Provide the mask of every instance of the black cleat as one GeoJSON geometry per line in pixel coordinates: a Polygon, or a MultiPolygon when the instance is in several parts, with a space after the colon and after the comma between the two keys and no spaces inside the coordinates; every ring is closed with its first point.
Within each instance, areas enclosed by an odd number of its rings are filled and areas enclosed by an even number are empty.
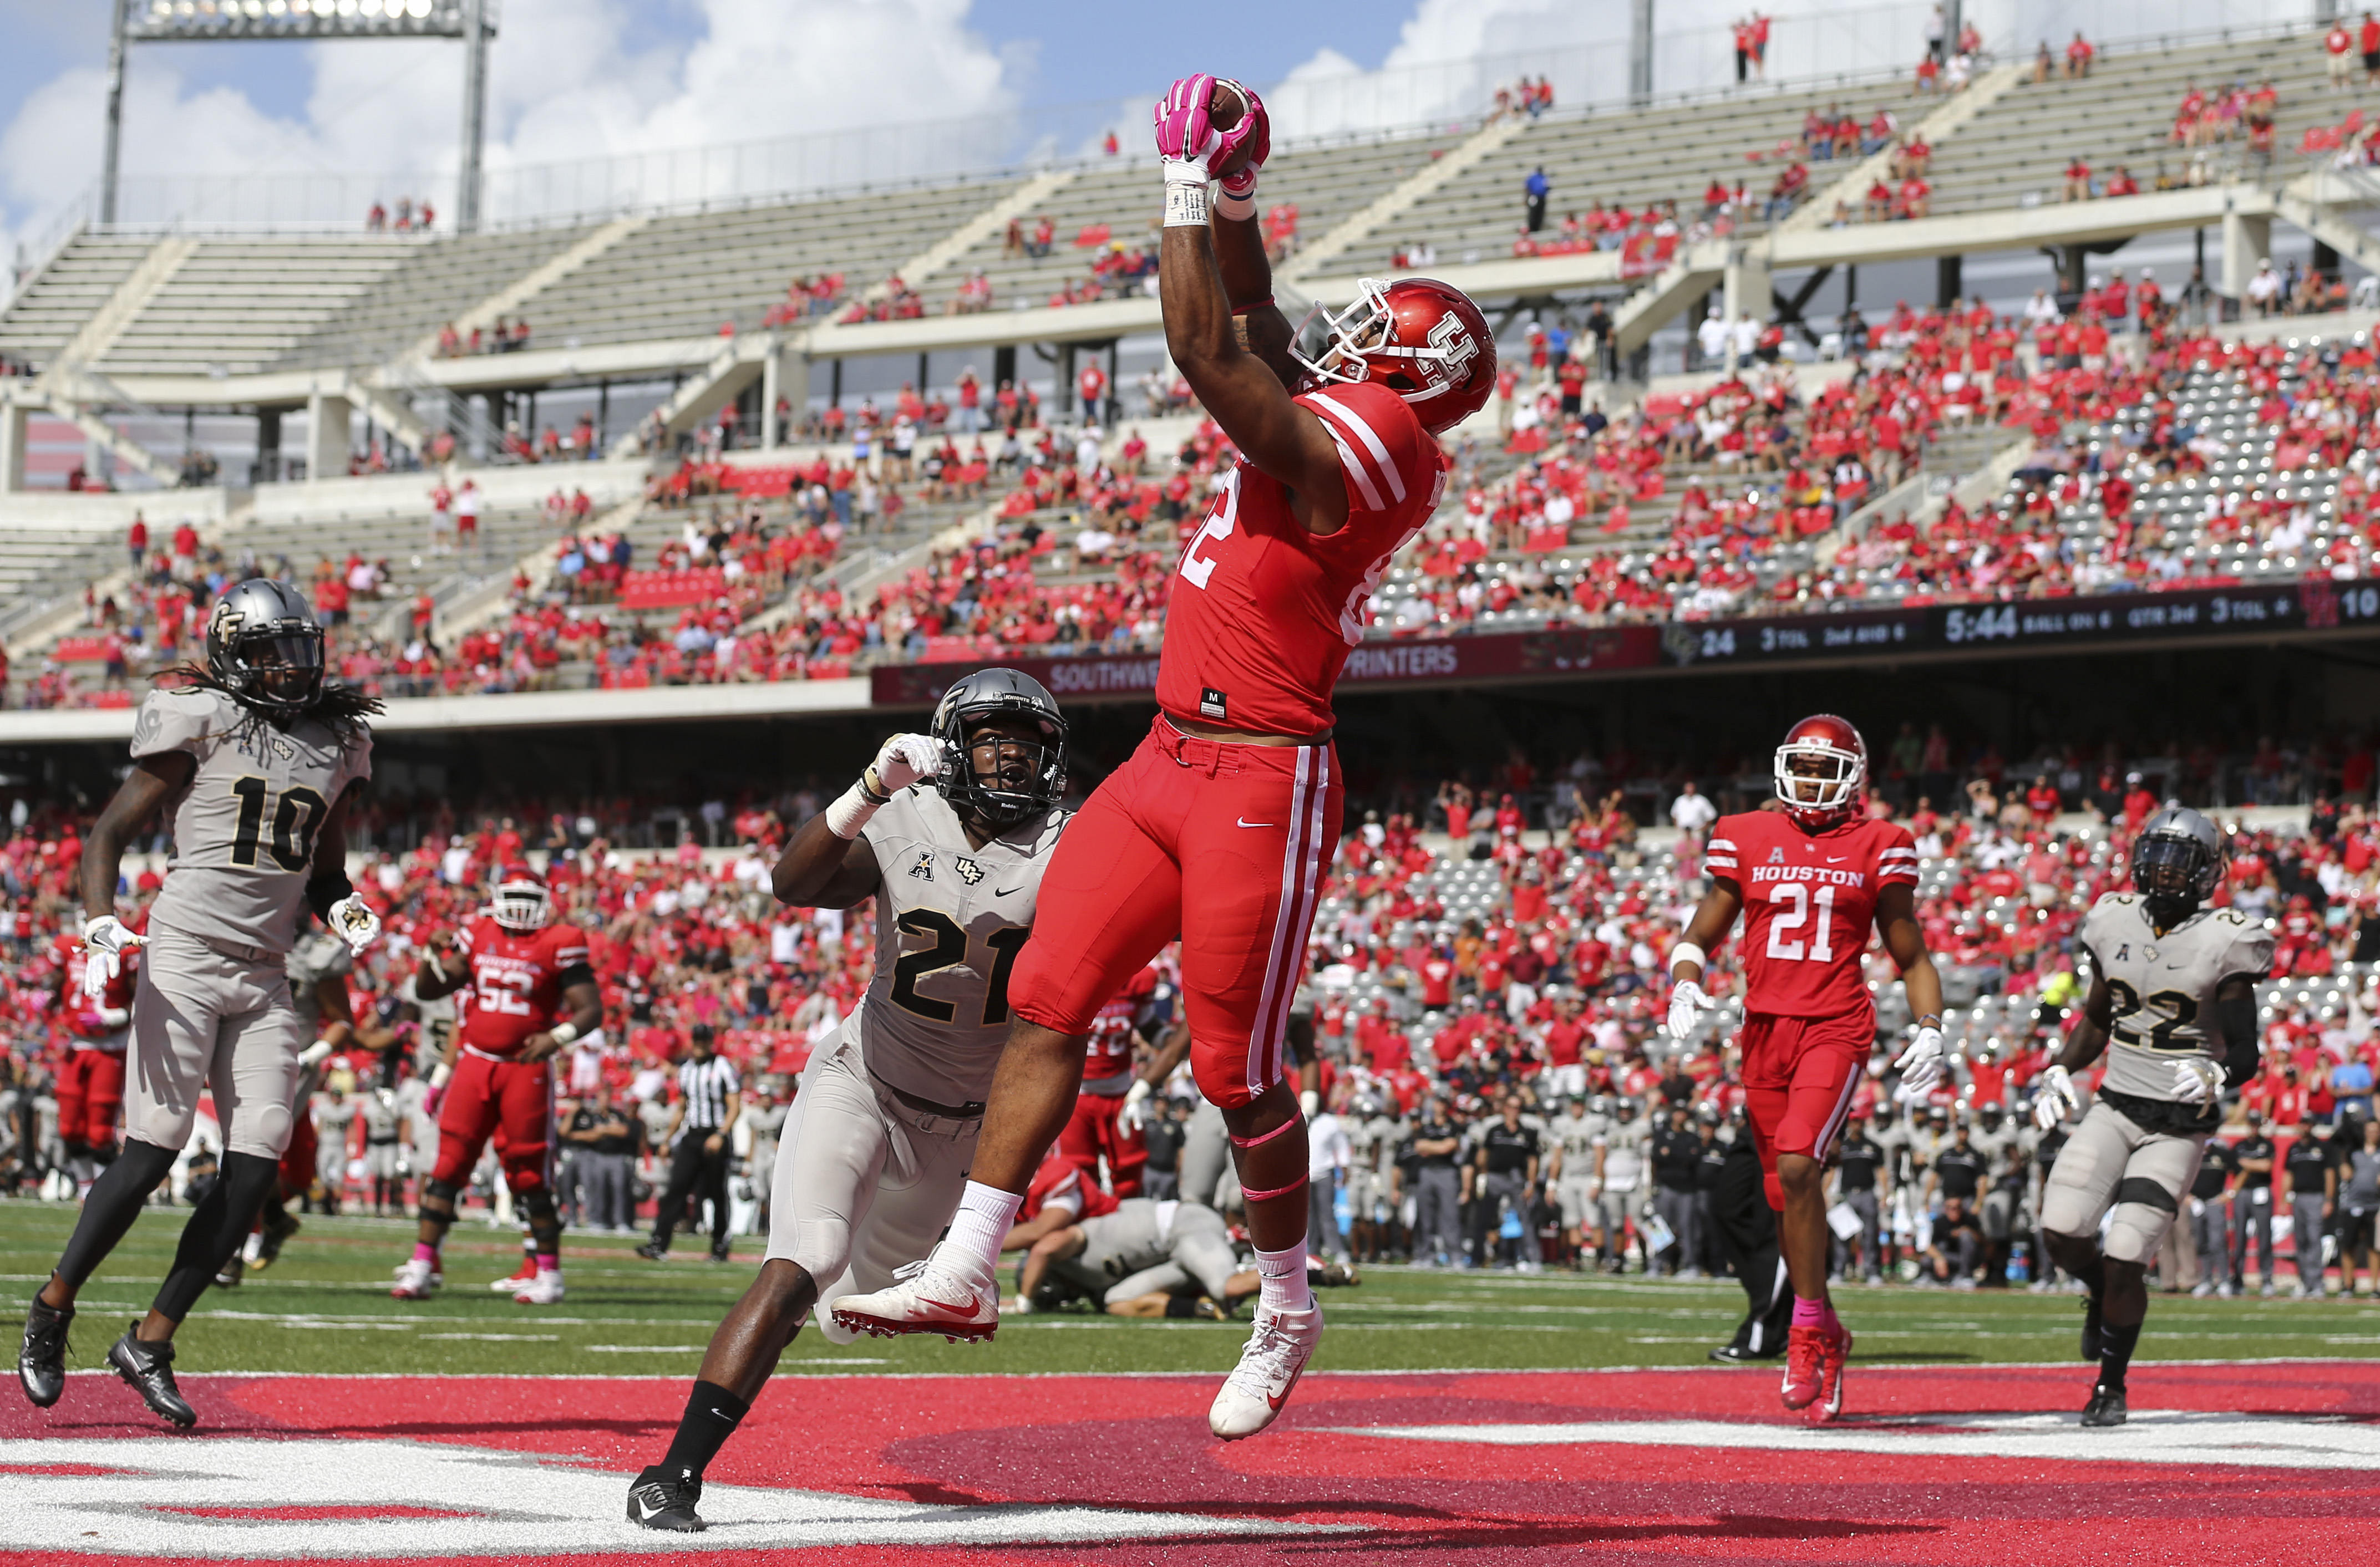
{"type": "Polygon", "coordinates": [[[2101,1298],[2088,1294],[2083,1298],[2083,1322],[2080,1341],[2080,1358],[2086,1362],[2095,1362],[2101,1359],[2103,1345],[2101,1298]]]}
{"type": "Polygon", "coordinates": [[[634,1255],[651,1260],[660,1260],[667,1255],[666,1248],[649,1241],[634,1248],[634,1255]]]}
{"type": "Polygon", "coordinates": [[[300,1222],[285,1211],[265,1219],[260,1238],[258,1256],[250,1267],[259,1271],[268,1269],[277,1259],[286,1241],[297,1234],[301,1227],[300,1222]]]}
{"type": "Polygon", "coordinates": [[[2081,1419],[2081,1426],[2087,1428],[2109,1428],[2122,1426],[2128,1417],[2126,1392],[2122,1387],[2109,1387],[2104,1383],[2095,1386],[2081,1419]]]}
{"type": "Polygon", "coordinates": [[[73,1308],[55,1308],[41,1300],[38,1294],[27,1308],[18,1369],[20,1385],[31,1404],[45,1409],[59,1401],[65,1385],[65,1358],[68,1330],[75,1314],[73,1308]]]}
{"type": "Polygon", "coordinates": [[[1778,1352],[1757,1353],[1731,1343],[1713,1348],[1708,1353],[1708,1359],[1718,1363],[1734,1365],[1747,1365],[1778,1358],[1778,1352]]]}
{"type": "Polygon", "coordinates": [[[196,1412],[180,1394],[171,1368],[176,1349],[171,1340],[151,1343],[139,1340],[136,1335],[137,1322],[108,1350],[107,1360],[122,1380],[138,1392],[152,1411],[184,1430],[197,1425],[196,1412]]]}
{"type": "Polygon", "coordinates": [[[715,1264],[725,1264],[732,1260],[731,1251],[728,1247],[723,1246],[711,1249],[709,1255],[710,1261],[715,1264]]]}
{"type": "Polygon", "coordinates": [[[701,1532],[709,1526],[695,1511],[704,1487],[701,1477],[682,1466],[674,1470],[657,1465],[642,1469],[629,1493],[625,1512],[629,1521],[648,1529],[678,1532],[701,1532]]]}

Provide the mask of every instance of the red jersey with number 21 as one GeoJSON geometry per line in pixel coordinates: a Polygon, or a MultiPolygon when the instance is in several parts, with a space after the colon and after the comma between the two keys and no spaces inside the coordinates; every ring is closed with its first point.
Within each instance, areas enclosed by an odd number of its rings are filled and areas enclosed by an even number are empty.
{"type": "Polygon", "coordinates": [[[573,971],[589,969],[589,938],[575,926],[561,922],[527,934],[507,930],[491,917],[481,916],[458,932],[457,946],[469,965],[471,976],[461,1028],[462,1043],[492,1056],[514,1055],[530,1035],[548,1031],[565,1016],[563,992],[573,971]]]}
{"type": "Polygon", "coordinates": [[[1348,520],[1330,536],[1311,536],[1295,518],[1288,488],[1241,459],[1182,555],[1170,597],[1157,689],[1159,705],[1174,717],[1258,733],[1308,736],[1334,726],[1330,696],[1351,650],[1361,644],[1369,618],[1369,600],[1392,556],[1427,523],[1442,493],[1449,464],[1435,440],[1398,393],[1378,384],[1328,385],[1299,394],[1297,404],[1318,416],[1338,447],[1348,502],[1348,520]]]}
{"type": "Polygon", "coordinates": [[[1707,867],[1714,879],[1734,882],[1742,898],[1741,960],[1745,977],[1745,1010],[1750,1013],[1807,1019],[1840,1017],[1874,1009],[1861,964],[1875,925],[1877,894],[1886,883],[1916,884],[1917,858],[1911,833],[1891,822],[1855,817],[1821,832],[1805,832],[1782,811],[1760,811],[1722,817],[1714,825],[1707,847],[1707,867]]]}

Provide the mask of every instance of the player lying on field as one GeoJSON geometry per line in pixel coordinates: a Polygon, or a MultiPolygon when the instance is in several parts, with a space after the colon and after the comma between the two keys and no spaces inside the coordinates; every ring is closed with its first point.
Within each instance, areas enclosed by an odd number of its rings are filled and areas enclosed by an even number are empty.
{"type": "Polygon", "coordinates": [[[1087,1038],[1103,1004],[1178,937],[1194,1075],[1228,1127],[1262,1287],[1249,1341],[1209,1409],[1210,1430],[1228,1440],[1262,1431],[1284,1405],[1318,1343],[1324,1321],[1306,1279],[1308,1146],[1296,1088],[1284,1079],[1284,1037],[1324,871],[1338,844],[1344,797],[1330,696],[1390,559],[1433,514],[1451,466],[1435,438],[1482,408],[1495,380],[1493,334],[1461,292],[1428,280],[1364,281],[1349,308],[1328,322],[1319,359],[1293,358],[1255,221],[1255,179],[1269,139],[1261,105],[1245,88],[1203,75],[1179,80],[1154,111],[1165,195],[1160,288],[1169,351],[1182,375],[1241,454],[1176,566],[1155,693],[1160,711],[1141,746],[1088,799],[1050,868],[1045,915],[1015,965],[1015,1024],[991,1088],[973,1170],[949,1232],[913,1280],[830,1303],[838,1320],[876,1332],[987,1336],[997,1330],[999,1255],[1038,1165],[1077,1106],[1087,1038]]]}
{"type": "MultiPolygon", "coordinates": [[[[650,1529],[698,1531],[703,1471],[748,1410],[806,1317],[836,1292],[886,1288],[948,1223],[967,1174],[994,1068],[1008,1035],[1010,969],[1035,920],[1045,870],[1070,818],[1063,809],[1066,725],[1049,692],[1026,675],[998,668],[969,675],[943,694],[927,733],[892,736],[847,793],[796,830],[771,874],[774,894],[789,906],[844,908],[876,898],[878,946],[871,985],[835,1033],[814,1050],[781,1132],[763,1268],[712,1336],[677,1433],[662,1461],[641,1471],[628,1496],[627,1518],[650,1529]]],[[[840,1344],[855,1336],[819,1311],[820,1330],[840,1344]]]]}
{"type": "Polygon", "coordinates": [[[1701,987],[1707,953],[1743,917],[1744,1015],[1738,1040],[1747,1109],[1794,1297],[1782,1396],[1785,1406],[1826,1421],[1840,1412],[1851,1338],[1829,1299],[1824,1165],[1847,1120],[1876,1038],[1876,1018],[1862,967],[1872,927],[1901,973],[1915,1022],[1913,1042],[1899,1061],[1903,1096],[1924,1094],[1942,1075],[1941,988],[1914,911],[1917,852],[1908,829],[1864,814],[1867,754],[1857,729],[1840,717],[1819,714],[1793,725],[1774,756],[1775,807],[1718,819],[1706,846],[1711,886],[1670,958],[1674,982],[1668,1030],[1682,1050],[1709,1000],[1701,987]]]}
{"type": "Polygon", "coordinates": [[[2046,1132],[2080,1106],[2072,1076],[2106,1054],[2107,1066],[2093,1105],[2046,1175],[2040,1222],[2050,1258],[2087,1287],[2081,1357],[2097,1363],[2097,1378],[2082,1420],[2088,1427],[2117,1427],[2127,1419],[2127,1373],[2148,1307],[2144,1278],[2199,1172],[2206,1142],[2220,1120],[2222,1095],[2256,1075],[2260,1057],[2254,986],[2271,969],[2276,942],[2263,922],[2236,910],[2204,906],[2223,879],[2223,841],[2213,821],[2187,807],[2167,807],[2145,823],[2131,851],[2131,891],[2103,894],[2082,921],[2078,941],[2091,961],[2091,986],[2062,1052],[2044,1071],[2034,1114],[2046,1132]]]}
{"type": "Polygon", "coordinates": [[[1017,1223],[1003,1240],[1002,1253],[1023,1252],[1015,1306],[1019,1310],[1045,1309],[1085,1295],[1109,1314],[1126,1317],[1201,1316],[1221,1320],[1241,1301],[1260,1293],[1257,1272],[1241,1267],[1225,1222],[1214,1210],[1197,1202],[1117,1197],[1099,1187],[1077,1163],[1054,1150],[1036,1173],[1017,1223]]]}
{"type": "Polygon", "coordinates": [[[358,953],[379,935],[380,921],[355,893],[345,870],[346,814],[370,772],[372,698],[324,681],[323,633],[303,595],[283,582],[257,577],[229,588],[209,616],[203,667],[184,667],[184,683],[152,691],[140,706],[130,750],[134,765],[94,825],[80,863],[86,991],[100,998],[128,947],[146,946],[129,1019],[132,1039],[124,1148],[92,1187],[55,1270],[29,1307],[19,1358],[20,1387],[38,1408],[54,1404],[64,1390],[64,1353],[77,1292],[128,1231],[191,1136],[201,1095],[210,1093],[225,1139],[219,1177],[186,1222],[173,1264],[148,1313],[109,1348],[107,1361],[157,1415],[184,1428],[198,1418],[174,1380],[174,1334],[199,1297],[249,1235],[293,1136],[292,1094],[310,1037],[293,1005],[285,959],[309,910],[358,953]],[[115,915],[123,851],[163,811],[176,850],[142,937],[127,931],[115,915]]]}

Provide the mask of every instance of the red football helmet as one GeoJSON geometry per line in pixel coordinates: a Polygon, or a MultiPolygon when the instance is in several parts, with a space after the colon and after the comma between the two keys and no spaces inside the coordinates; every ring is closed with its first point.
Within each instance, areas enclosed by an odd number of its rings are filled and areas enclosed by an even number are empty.
{"type": "Polygon", "coordinates": [[[525,865],[516,865],[504,873],[496,887],[491,909],[492,916],[504,929],[528,934],[545,928],[552,921],[554,907],[549,888],[534,871],[525,865]]]}
{"type": "Polygon", "coordinates": [[[1809,717],[1794,724],[1774,754],[1773,774],[1777,798],[1786,805],[1789,814],[1804,827],[1824,826],[1847,815],[1857,807],[1867,772],[1867,755],[1864,740],[1854,726],[1840,717],[1825,714],[1809,717]]]}
{"type": "Polygon", "coordinates": [[[1433,434],[1442,433],[1481,409],[1493,392],[1498,368],[1493,335],[1478,307],[1460,290],[1433,279],[1410,278],[1388,282],[1361,279],[1356,298],[1335,316],[1316,306],[1299,330],[1320,315],[1326,344],[1316,360],[1292,350],[1298,362],[1321,380],[1344,383],[1377,381],[1398,392],[1433,434]]]}

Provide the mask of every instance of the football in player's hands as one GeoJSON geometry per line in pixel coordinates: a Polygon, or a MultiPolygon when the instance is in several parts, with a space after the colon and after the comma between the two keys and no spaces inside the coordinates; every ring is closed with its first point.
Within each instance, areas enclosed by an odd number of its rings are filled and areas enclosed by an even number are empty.
{"type": "Polygon", "coordinates": [[[1218,135],[1217,148],[1208,160],[1209,173],[1217,178],[1229,182],[1251,183],[1245,178],[1263,164],[1269,152],[1269,116],[1257,94],[1233,78],[1216,78],[1208,96],[1208,124],[1218,135]]]}

